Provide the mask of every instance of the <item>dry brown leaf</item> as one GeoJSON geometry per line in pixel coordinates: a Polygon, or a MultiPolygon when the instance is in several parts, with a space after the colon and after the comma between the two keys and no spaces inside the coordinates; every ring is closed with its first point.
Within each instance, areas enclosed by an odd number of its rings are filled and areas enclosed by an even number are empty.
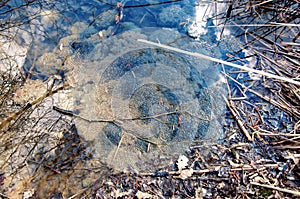
{"type": "Polygon", "coordinates": [[[152,195],[145,192],[139,191],[136,193],[136,197],[139,199],[143,199],[152,198],[154,197],[152,195]]]}
{"type": "Polygon", "coordinates": [[[64,132],[60,131],[56,131],[58,132],[52,132],[52,135],[56,138],[60,140],[64,138],[64,132]]]}
{"type": "Polygon", "coordinates": [[[259,183],[266,183],[266,180],[263,178],[259,176],[255,176],[257,177],[254,177],[253,181],[259,183]]]}
{"type": "Polygon", "coordinates": [[[189,160],[186,156],[182,155],[180,156],[179,157],[176,164],[177,164],[177,166],[180,172],[183,168],[184,169],[188,166],[188,162],[189,160]]]}
{"type": "Polygon", "coordinates": [[[183,169],[185,170],[181,170],[179,177],[179,178],[183,179],[183,180],[188,178],[191,177],[194,171],[193,169],[183,169]]]}
{"type": "Polygon", "coordinates": [[[118,189],[116,190],[112,193],[111,194],[112,197],[118,198],[128,196],[132,193],[132,190],[127,191],[123,192],[122,192],[118,189]]]}
{"type": "Polygon", "coordinates": [[[23,199],[28,199],[32,197],[34,195],[35,191],[34,189],[30,189],[32,190],[25,191],[23,194],[23,199]]]}
{"type": "Polygon", "coordinates": [[[217,188],[221,190],[226,186],[224,182],[223,181],[219,183],[218,182],[217,188]]]}
{"type": "Polygon", "coordinates": [[[234,168],[240,167],[241,165],[233,162],[232,160],[228,159],[227,161],[229,162],[230,166],[232,166],[234,168]]]}
{"type": "Polygon", "coordinates": [[[110,181],[107,181],[106,184],[110,186],[114,186],[114,183],[110,181]]]}
{"type": "Polygon", "coordinates": [[[204,195],[205,197],[207,193],[207,189],[199,187],[195,190],[195,198],[198,199],[203,199],[204,195]]]}

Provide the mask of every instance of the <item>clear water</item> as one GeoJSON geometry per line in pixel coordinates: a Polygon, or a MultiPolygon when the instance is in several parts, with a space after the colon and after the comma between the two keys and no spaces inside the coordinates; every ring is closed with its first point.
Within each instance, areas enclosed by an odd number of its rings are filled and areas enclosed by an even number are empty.
{"type": "Polygon", "coordinates": [[[136,39],[144,39],[203,54],[218,58],[237,45],[229,39],[216,45],[216,37],[212,28],[197,41],[187,35],[188,22],[195,16],[196,1],[186,0],[165,4],[150,0],[146,1],[127,1],[124,7],[122,20],[116,25],[115,16],[119,12],[115,6],[117,1],[77,1],[57,4],[36,22],[41,24],[43,34],[33,38],[24,67],[27,71],[34,65],[35,73],[32,78],[46,79],[50,75],[58,73],[74,87],[68,96],[70,103],[55,103],[62,108],[72,110],[81,117],[91,120],[109,120],[114,122],[90,122],[77,118],[75,124],[80,135],[86,140],[93,142],[96,157],[118,169],[152,170],[163,166],[171,159],[176,157],[193,144],[200,144],[204,141],[215,141],[223,137],[222,123],[225,106],[221,96],[226,94],[223,84],[220,80],[220,68],[211,62],[157,48],[140,43],[136,39]],[[57,13],[63,14],[58,17],[57,13]]]}

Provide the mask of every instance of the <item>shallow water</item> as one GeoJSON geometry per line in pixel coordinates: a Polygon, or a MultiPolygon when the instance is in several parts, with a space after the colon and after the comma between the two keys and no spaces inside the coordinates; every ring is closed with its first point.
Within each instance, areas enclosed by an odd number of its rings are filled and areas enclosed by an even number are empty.
{"type": "MultiPolygon", "coordinates": [[[[58,71],[74,88],[69,96],[70,103],[55,103],[61,108],[74,111],[86,120],[77,118],[75,122],[79,135],[86,140],[92,141],[95,149],[94,157],[98,158],[117,169],[154,170],[163,167],[193,144],[200,144],[204,141],[216,141],[223,137],[222,123],[225,104],[221,96],[226,94],[218,66],[211,62],[157,48],[138,42],[137,39],[146,39],[154,42],[158,42],[182,49],[215,57],[221,57],[229,49],[219,47],[235,45],[231,40],[223,40],[218,46],[212,29],[196,40],[188,36],[187,31],[188,22],[193,19],[196,1],[183,1],[165,4],[149,1],[128,1],[124,7],[122,20],[116,25],[115,16],[119,11],[115,8],[116,2],[106,2],[112,5],[92,1],[65,5],[64,18],[58,18],[49,14],[42,17],[44,29],[48,31],[55,41],[39,37],[35,38],[33,45],[43,49],[36,53],[36,48],[31,48],[29,54],[35,54],[35,60],[27,58],[24,68],[29,68],[34,61],[36,75],[32,77],[45,79],[58,71]],[[54,30],[53,20],[63,28],[54,30]],[[98,120],[98,122],[86,122],[88,120],[98,120]]],[[[53,11],[47,13],[57,13],[53,11]]]]}

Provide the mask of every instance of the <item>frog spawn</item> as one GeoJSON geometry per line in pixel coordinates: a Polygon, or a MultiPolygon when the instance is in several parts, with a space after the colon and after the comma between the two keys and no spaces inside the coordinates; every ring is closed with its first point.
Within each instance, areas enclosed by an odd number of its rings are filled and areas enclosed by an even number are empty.
{"type": "MultiPolygon", "coordinates": [[[[131,35],[124,33],[113,38],[109,38],[95,45],[91,61],[80,68],[80,85],[76,92],[77,101],[83,107],[80,112],[80,116],[91,119],[104,119],[109,122],[88,123],[79,119],[75,122],[80,134],[86,139],[95,142],[96,156],[118,169],[132,168],[138,170],[149,170],[153,169],[154,160],[159,160],[155,167],[162,166],[178,153],[182,153],[190,144],[200,142],[204,139],[216,139],[220,137],[220,125],[216,118],[216,114],[220,114],[224,107],[217,97],[210,97],[216,93],[218,89],[207,87],[202,70],[207,70],[213,66],[200,62],[181,54],[137,44],[136,39],[131,35]],[[119,48],[117,53],[98,50],[113,42],[118,42],[119,48]],[[106,57],[101,59],[96,57],[106,57]]],[[[137,33],[137,36],[144,38],[148,36],[137,33]]]]}

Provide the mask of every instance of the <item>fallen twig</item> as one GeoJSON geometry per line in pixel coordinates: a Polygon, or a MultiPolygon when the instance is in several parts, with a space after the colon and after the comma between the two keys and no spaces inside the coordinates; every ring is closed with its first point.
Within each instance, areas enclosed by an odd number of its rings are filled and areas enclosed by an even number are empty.
{"type": "Polygon", "coordinates": [[[252,138],[248,132],[248,131],[245,127],[243,123],[240,119],[239,115],[238,115],[237,111],[233,105],[232,100],[227,100],[223,95],[224,101],[225,99],[226,104],[236,121],[237,121],[238,125],[241,129],[244,134],[249,142],[252,142],[253,140],[252,138]]]}
{"type": "MultiPolygon", "coordinates": [[[[254,165],[250,165],[244,164],[246,165],[236,164],[237,167],[232,168],[228,169],[228,172],[235,171],[246,171],[262,169],[269,168],[278,168],[278,164],[272,164],[254,165]]],[[[169,175],[173,176],[180,175],[181,171],[158,171],[156,172],[147,172],[141,173],[138,175],[145,176],[160,177],[164,177],[169,175]]],[[[210,173],[218,171],[222,168],[224,168],[221,166],[217,166],[210,168],[206,169],[196,170],[192,169],[193,172],[191,173],[195,174],[199,174],[210,173]]]]}
{"type": "Polygon", "coordinates": [[[165,45],[149,41],[141,39],[138,39],[139,42],[141,42],[152,45],[156,46],[170,50],[181,53],[208,60],[219,63],[237,68],[250,72],[262,75],[267,77],[276,79],[291,83],[298,85],[300,85],[300,82],[292,79],[290,78],[280,76],[269,73],[259,70],[254,69],[244,66],[236,64],[222,60],[210,57],[209,56],[198,53],[186,51],[181,49],[165,45]]]}
{"type": "Polygon", "coordinates": [[[120,140],[117,147],[113,157],[113,161],[114,161],[116,157],[122,143],[123,137],[124,137],[124,133],[122,133],[121,136],[120,140]]]}
{"type": "Polygon", "coordinates": [[[261,184],[256,182],[250,182],[250,184],[263,187],[276,190],[282,192],[288,193],[298,196],[300,196],[300,192],[298,191],[291,190],[282,188],[276,187],[272,185],[261,184]]]}

